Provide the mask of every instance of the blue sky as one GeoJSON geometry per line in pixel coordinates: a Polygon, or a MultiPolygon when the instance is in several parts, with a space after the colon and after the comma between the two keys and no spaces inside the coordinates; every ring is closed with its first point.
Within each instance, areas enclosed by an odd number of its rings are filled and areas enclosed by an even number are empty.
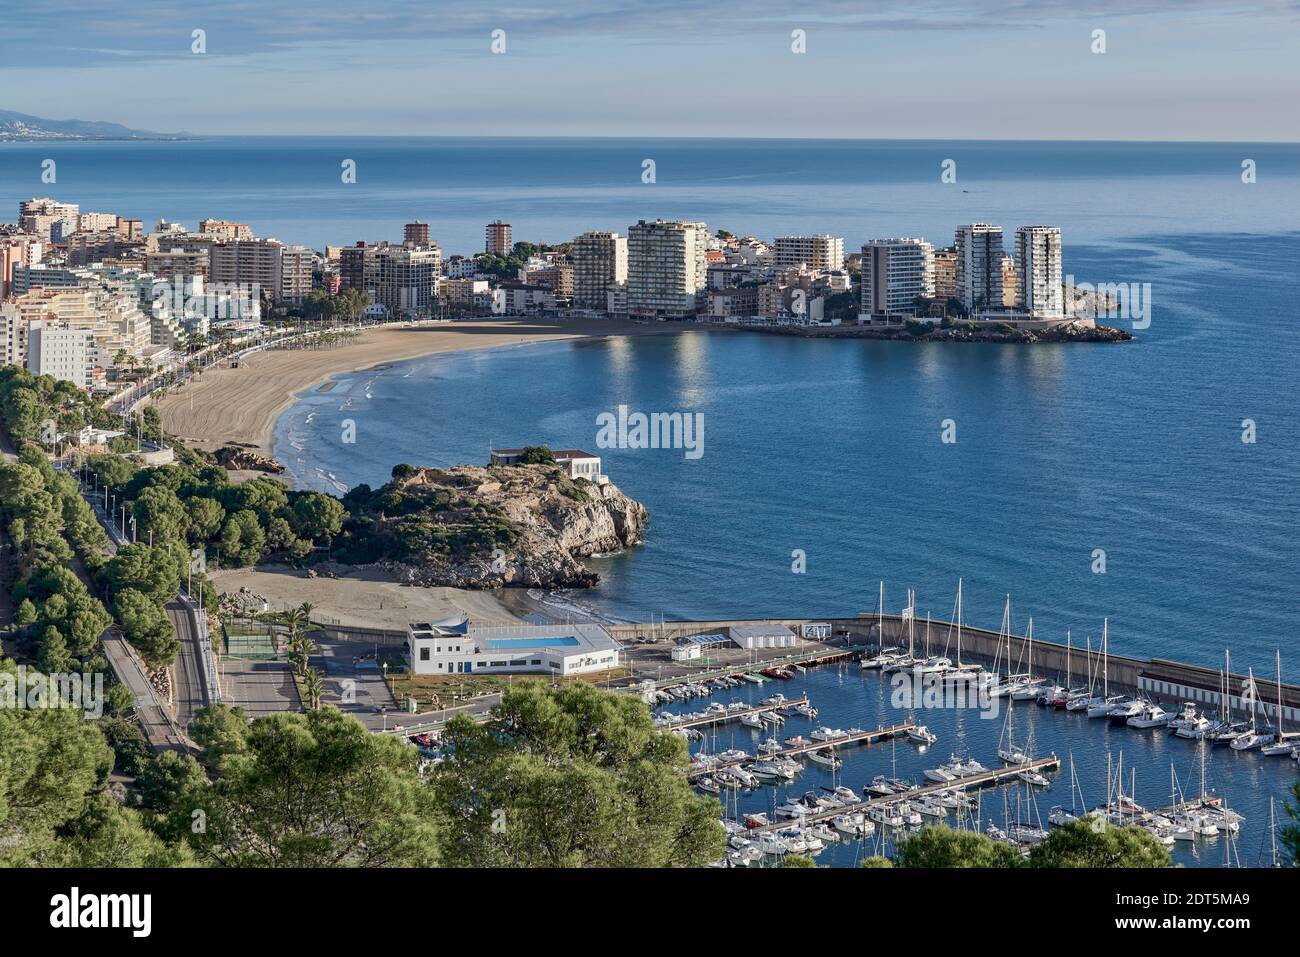
{"type": "Polygon", "coordinates": [[[1300,79],[1300,3],[1120,0],[913,0],[909,3],[747,0],[743,2],[519,0],[515,3],[304,0],[106,4],[43,0],[5,10],[0,38],[0,72],[8,98],[0,107],[47,117],[105,120],[152,130],[265,134],[557,135],[1296,140],[1300,79]],[[805,30],[807,53],[791,52],[791,30],[805,30]],[[207,53],[191,53],[193,30],[206,30],[207,53]],[[506,53],[490,52],[492,30],[505,30],[506,53]],[[1106,32],[1106,54],[1092,53],[1093,30],[1106,32]]]}

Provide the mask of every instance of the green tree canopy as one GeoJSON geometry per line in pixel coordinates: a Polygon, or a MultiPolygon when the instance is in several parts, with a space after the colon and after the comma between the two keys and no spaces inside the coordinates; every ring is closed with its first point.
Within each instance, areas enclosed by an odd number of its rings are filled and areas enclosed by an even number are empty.
{"type": "Polygon", "coordinates": [[[1155,868],[1171,866],[1172,860],[1168,850],[1149,832],[1137,826],[1116,827],[1098,818],[1074,822],[1064,827],[1054,829],[1046,839],[1031,848],[1029,866],[1055,868],[1155,868]]]}
{"type": "Polygon", "coordinates": [[[526,682],[507,691],[491,722],[482,726],[464,716],[454,719],[443,734],[448,759],[435,768],[431,783],[448,818],[443,827],[446,860],[468,866],[561,866],[566,867],[701,866],[722,856],[726,846],[717,803],[694,794],[684,776],[690,760],[684,740],[655,728],[644,703],[634,697],[609,693],[585,683],[553,691],[540,682],[526,682]]]}
{"type": "Polygon", "coordinates": [[[244,749],[221,760],[218,778],[211,784],[190,784],[173,817],[178,826],[189,826],[195,810],[203,811],[203,828],[188,828],[187,837],[199,862],[219,866],[329,867],[340,866],[433,866],[438,859],[430,791],[420,782],[417,751],[395,736],[373,734],[353,718],[329,707],[306,714],[279,714],[257,719],[249,728],[244,749]]]}

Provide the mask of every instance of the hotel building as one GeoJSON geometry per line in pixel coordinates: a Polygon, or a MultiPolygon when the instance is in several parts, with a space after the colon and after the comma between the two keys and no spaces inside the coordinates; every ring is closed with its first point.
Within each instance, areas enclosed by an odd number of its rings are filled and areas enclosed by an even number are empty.
{"type": "Polygon", "coordinates": [[[487,225],[485,232],[485,251],[490,254],[507,255],[513,250],[512,229],[510,224],[497,220],[487,225]]]}

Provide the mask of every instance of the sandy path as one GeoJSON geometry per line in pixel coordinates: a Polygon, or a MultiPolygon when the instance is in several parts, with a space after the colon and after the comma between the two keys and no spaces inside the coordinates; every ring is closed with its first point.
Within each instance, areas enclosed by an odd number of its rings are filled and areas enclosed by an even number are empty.
{"type": "Polygon", "coordinates": [[[529,320],[486,320],[407,327],[386,327],[368,330],[348,344],[320,350],[275,350],[255,354],[242,360],[238,369],[215,368],[158,402],[164,429],[187,443],[207,450],[231,443],[251,444],[269,457],[276,420],[294,403],[294,396],[335,374],[425,355],[545,341],[599,336],[660,334],[681,331],[678,323],[641,324],[611,320],[586,320],[551,323],[529,320]]]}

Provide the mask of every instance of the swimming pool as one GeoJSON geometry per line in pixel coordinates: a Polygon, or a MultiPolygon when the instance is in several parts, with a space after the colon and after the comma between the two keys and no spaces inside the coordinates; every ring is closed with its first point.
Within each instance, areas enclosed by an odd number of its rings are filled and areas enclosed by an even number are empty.
{"type": "Polygon", "coordinates": [[[526,649],[552,647],[571,647],[580,645],[579,639],[571,636],[548,638],[492,639],[485,640],[484,645],[485,650],[494,651],[508,651],[514,649],[526,649]]]}

